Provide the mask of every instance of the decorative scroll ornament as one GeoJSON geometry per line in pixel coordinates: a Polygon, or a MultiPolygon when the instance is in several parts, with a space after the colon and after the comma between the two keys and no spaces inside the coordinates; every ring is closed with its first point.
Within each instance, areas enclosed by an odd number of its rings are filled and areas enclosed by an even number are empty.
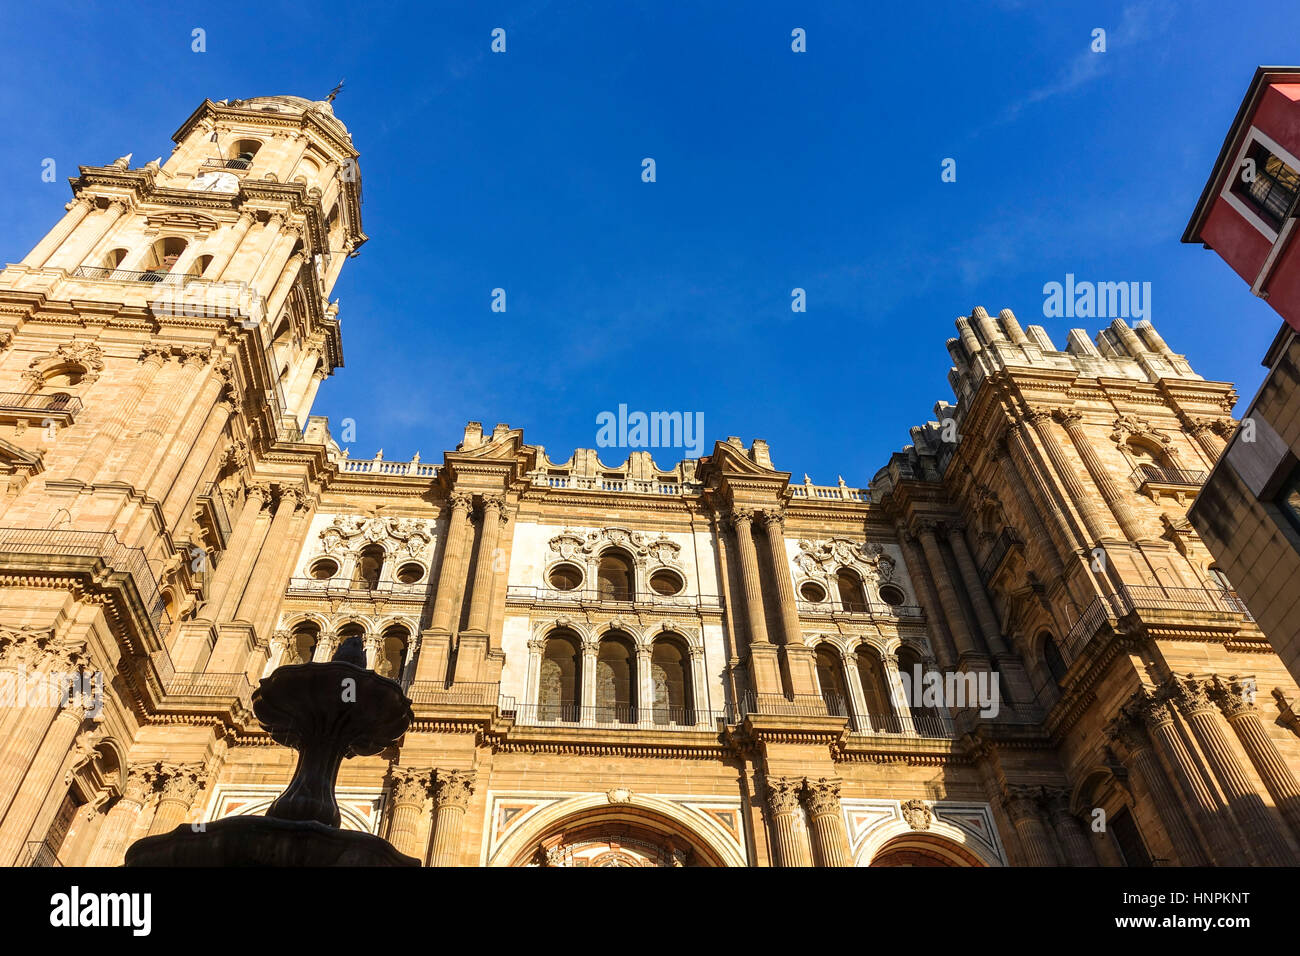
{"type": "Polygon", "coordinates": [[[63,344],[53,351],[31,360],[29,367],[23,374],[23,380],[36,387],[42,386],[49,375],[65,369],[76,368],[82,370],[81,384],[89,385],[95,381],[104,368],[103,354],[101,349],[93,343],[76,340],[63,344]]]}
{"type": "Polygon", "coordinates": [[[869,577],[886,583],[894,577],[896,566],[894,558],[887,554],[881,545],[874,543],[859,543],[841,538],[834,539],[810,541],[804,538],[799,541],[800,553],[794,558],[794,564],[808,577],[819,577],[832,575],[842,567],[853,567],[869,577]]]}
{"type": "Polygon", "coordinates": [[[560,557],[574,560],[596,555],[607,547],[616,546],[625,549],[639,559],[647,559],[664,565],[680,565],[681,546],[662,533],[653,539],[641,532],[615,527],[582,533],[568,529],[549,540],[549,549],[560,557]]]}
{"type": "Polygon", "coordinates": [[[405,552],[416,558],[423,554],[433,540],[426,520],[412,518],[379,516],[365,517],[340,515],[335,517],[331,524],[320,532],[322,553],[331,553],[358,548],[373,543],[382,543],[391,554],[405,552]]]}

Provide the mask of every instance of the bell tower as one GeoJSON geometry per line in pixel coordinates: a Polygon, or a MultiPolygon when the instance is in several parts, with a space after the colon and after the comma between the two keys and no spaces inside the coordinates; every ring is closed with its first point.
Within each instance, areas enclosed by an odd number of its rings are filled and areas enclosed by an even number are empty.
{"type": "Polygon", "coordinates": [[[289,95],[204,103],[180,125],[171,155],[135,166],[130,153],[105,166],[80,166],[64,216],[23,259],[0,270],[0,527],[111,535],[119,545],[142,549],[156,571],[186,557],[196,534],[212,556],[228,543],[219,531],[194,527],[205,506],[215,530],[217,510],[241,504],[258,465],[274,447],[298,444],[320,382],[343,363],[337,303],[329,297],[344,263],[367,240],[361,226],[358,154],[331,104],[289,95]]]}

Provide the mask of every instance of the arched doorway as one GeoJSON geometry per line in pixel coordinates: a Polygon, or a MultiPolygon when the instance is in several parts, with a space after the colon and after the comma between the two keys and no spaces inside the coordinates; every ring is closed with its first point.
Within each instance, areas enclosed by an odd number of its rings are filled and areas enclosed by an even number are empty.
{"type": "Polygon", "coordinates": [[[901,835],[887,841],[873,856],[869,865],[875,867],[981,867],[985,865],[977,856],[953,841],[935,836],[914,833],[901,835]]]}

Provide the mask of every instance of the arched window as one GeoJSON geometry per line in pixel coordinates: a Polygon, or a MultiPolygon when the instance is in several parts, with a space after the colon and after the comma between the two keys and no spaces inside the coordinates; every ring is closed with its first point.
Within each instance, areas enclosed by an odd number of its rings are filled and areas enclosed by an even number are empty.
{"type": "Polygon", "coordinates": [[[338,629],[332,659],[351,658],[357,655],[365,656],[365,628],[361,623],[351,622],[338,629]]]}
{"type": "Polygon", "coordinates": [[[635,722],[636,692],[636,662],[635,647],[629,636],[616,632],[609,632],[600,642],[597,654],[595,696],[597,722],[635,722]]]}
{"type": "Polygon", "coordinates": [[[936,707],[933,695],[926,695],[925,675],[930,669],[918,653],[912,648],[904,646],[898,650],[899,670],[913,724],[920,735],[933,737],[947,736],[945,714],[936,707]]]}
{"type": "Polygon", "coordinates": [[[374,669],[377,674],[400,682],[405,662],[409,638],[409,633],[403,625],[392,625],[384,630],[374,669]]]}
{"type": "Polygon", "coordinates": [[[825,703],[828,714],[832,716],[848,716],[847,696],[840,654],[830,645],[823,643],[816,648],[816,671],[822,698],[825,703]]]}
{"type": "Polygon", "coordinates": [[[598,567],[598,592],[601,600],[630,601],[634,599],[633,581],[634,581],[632,560],[626,553],[616,550],[608,550],[600,556],[598,567]]]}
{"type": "Polygon", "coordinates": [[[1050,633],[1044,631],[1039,635],[1042,642],[1042,651],[1046,667],[1051,676],[1058,686],[1063,680],[1068,670],[1055,639],[1050,633]]]}
{"type": "Polygon", "coordinates": [[[167,237],[159,240],[153,244],[146,262],[147,267],[142,277],[147,281],[160,281],[169,274],[187,247],[187,241],[178,237],[167,237]]]}
{"type": "Polygon", "coordinates": [[[1214,587],[1222,591],[1233,591],[1234,589],[1226,574],[1217,565],[1212,565],[1208,570],[1209,575],[1214,587]]]}
{"type": "Polygon", "coordinates": [[[242,139],[235,142],[231,150],[231,156],[225,165],[230,168],[246,169],[251,165],[254,158],[261,147],[261,142],[250,139],[242,139]]]}
{"type": "Polygon", "coordinates": [[[581,688],[581,660],[580,643],[576,635],[568,631],[557,631],[546,639],[541,662],[539,689],[539,715],[542,720],[576,721],[581,688]]]}
{"type": "Polygon", "coordinates": [[[897,732],[900,728],[892,703],[882,662],[877,654],[868,647],[861,647],[857,652],[858,672],[868,712],[868,720],[873,730],[880,732],[897,732]]]}
{"type": "Polygon", "coordinates": [[[296,664],[308,663],[312,661],[319,641],[320,633],[319,626],[313,622],[305,621],[294,626],[291,632],[291,639],[287,654],[287,663],[296,664]]]}
{"type": "Polygon", "coordinates": [[[651,666],[654,688],[653,710],[655,723],[693,725],[695,721],[693,709],[693,696],[690,677],[690,658],[684,641],[677,635],[664,634],[654,640],[651,657],[651,666]]]}
{"type": "Polygon", "coordinates": [[[385,555],[383,547],[377,544],[371,544],[362,549],[357,559],[354,577],[354,586],[360,589],[374,590],[378,587],[385,555]]]}
{"type": "Polygon", "coordinates": [[[103,264],[104,268],[111,270],[119,269],[128,254],[128,250],[123,248],[117,248],[108,252],[104,259],[103,264]]]}
{"type": "Polygon", "coordinates": [[[847,569],[841,569],[836,576],[837,587],[841,604],[844,610],[854,612],[863,612],[869,610],[861,580],[856,573],[847,569]]]}

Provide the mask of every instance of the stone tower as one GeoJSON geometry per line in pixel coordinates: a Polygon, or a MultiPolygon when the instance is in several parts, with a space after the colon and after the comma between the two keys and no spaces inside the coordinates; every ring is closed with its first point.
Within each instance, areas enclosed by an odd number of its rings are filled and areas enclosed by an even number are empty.
{"type": "MultiPolygon", "coordinates": [[[[311,456],[285,456],[283,469],[266,480],[248,478],[250,462],[299,443],[317,387],[343,361],[336,303],[329,296],[345,261],[366,239],[360,220],[360,179],[351,136],[326,102],[274,96],[201,105],[177,130],[172,156],[133,168],[129,154],[106,166],[81,166],[64,216],[27,256],[0,272],[0,455],[3,459],[0,541],[6,560],[0,607],[5,649],[23,646],[40,673],[99,672],[111,682],[140,664],[161,683],[214,665],[236,672],[265,649],[273,597],[258,577],[277,572],[288,536],[300,528],[309,497],[311,456]],[[185,624],[168,655],[162,637],[183,620],[185,624]]],[[[112,794],[128,792],[124,756],[94,742],[135,738],[131,706],[114,704],[87,721],[85,707],[6,712],[0,738],[21,724],[22,739],[52,754],[82,740],[89,766],[119,779],[112,794]]],[[[0,824],[0,863],[12,861],[28,833],[41,831],[61,810],[34,798],[0,824]]],[[[11,800],[8,775],[0,790],[0,814],[11,800]]]]}

